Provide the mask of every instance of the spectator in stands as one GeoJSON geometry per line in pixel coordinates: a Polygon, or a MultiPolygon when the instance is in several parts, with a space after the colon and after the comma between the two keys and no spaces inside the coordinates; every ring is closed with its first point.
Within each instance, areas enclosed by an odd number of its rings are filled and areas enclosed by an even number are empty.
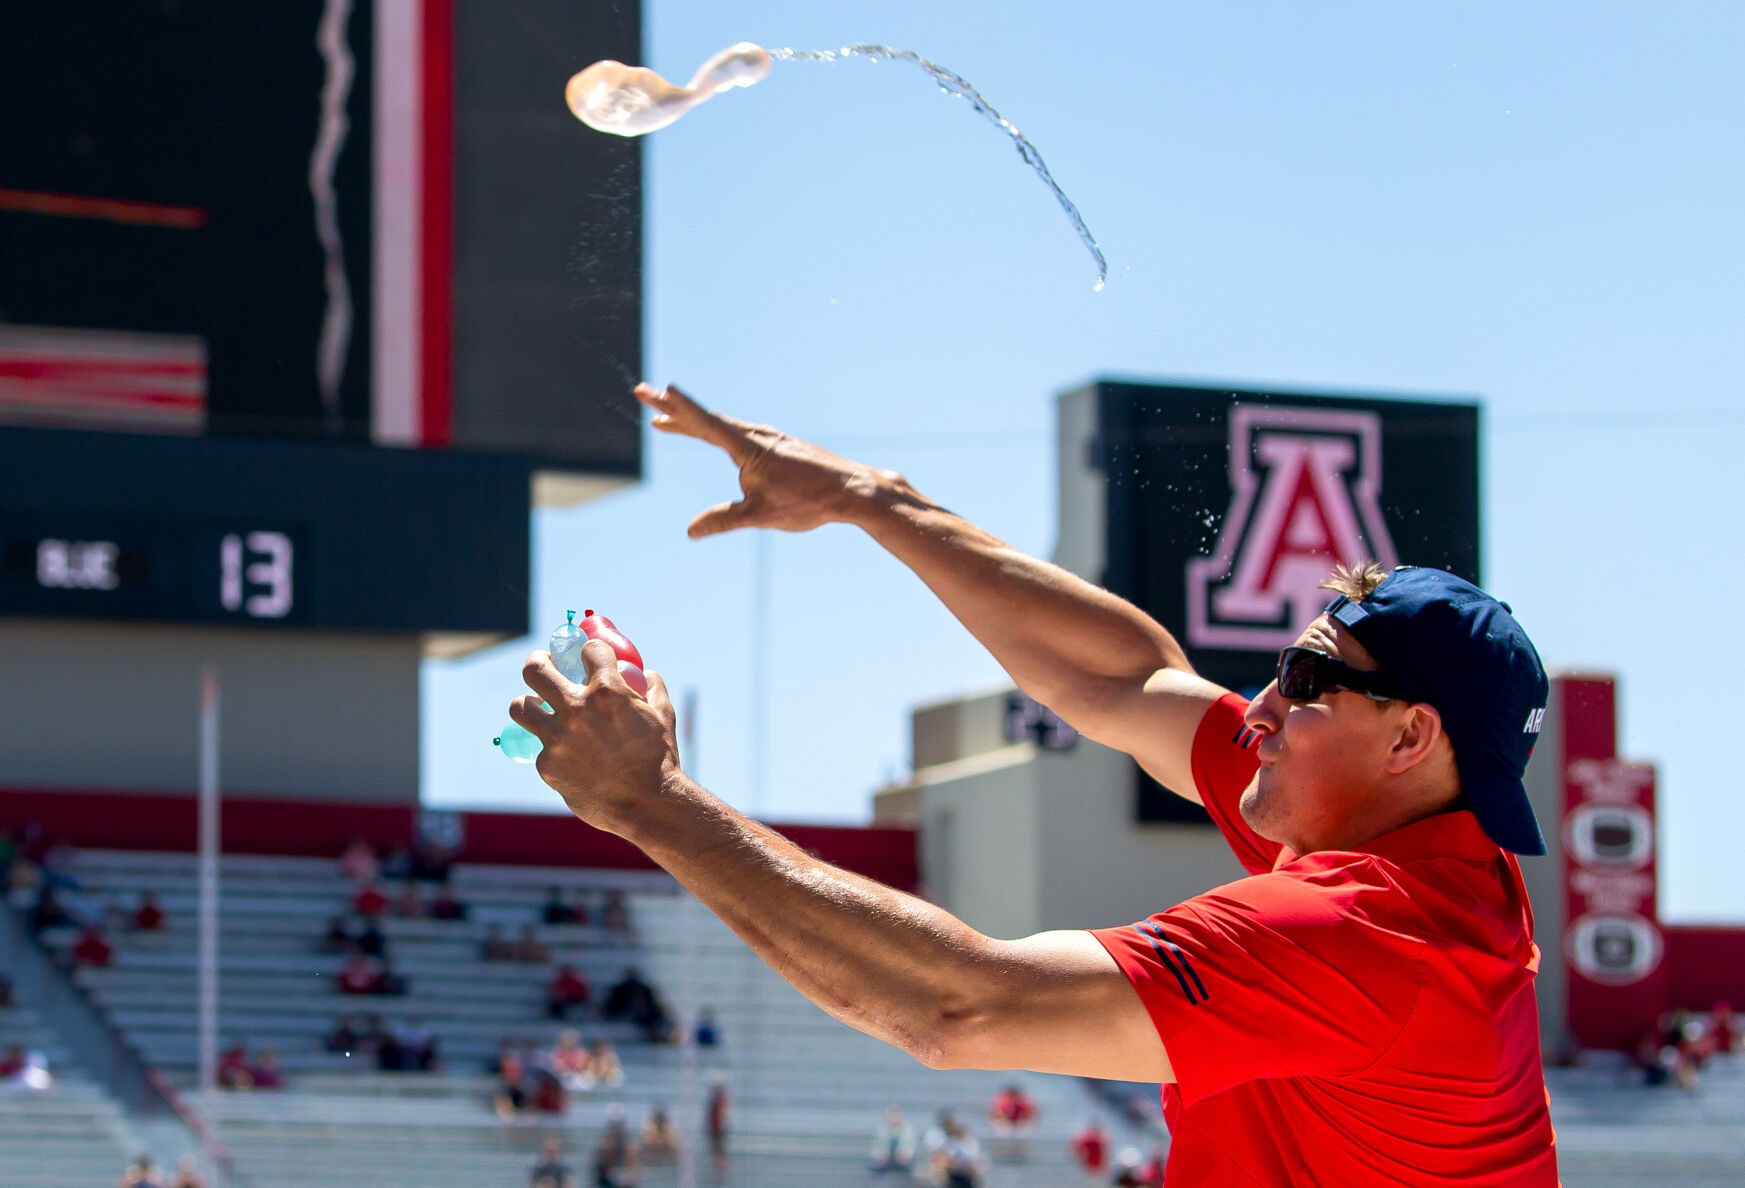
{"type": "Polygon", "coordinates": [[[638,1165],[638,1151],[629,1134],[623,1104],[614,1102],[608,1108],[607,1121],[595,1149],[593,1165],[596,1188],[614,1188],[635,1182],[638,1165]]]}
{"type": "Polygon", "coordinates": [[[873,1138],[870,1160],[870,1170],[877,1174],[892,1172],[907,1174],[911,1171],[918,1139],[913,1124],[908,1121],[902,1108],[892,1104],[884,1112],[883,1119],[873,1138]]]}
{"type": "Polygon", "coordinates": [[[46,883],[37,888],[35,900],[30,912],[29,925],[32,935],[38,935],[47,929],[66,926],[72,922],[71,917],[55,895],[54,889],[46,883]]]}
{"type": "Polygon", "coordinates": [[[526,963],[543,964],[550,961],[551,955],[550,948],[538,939],[536,926],[530,924],[523,928],[519,940],[514,946],[514,960],[526,963]]]}
{"type": "Polygon", "coordinates": [[[512,1043],[506,1041],[501,1045],[496,1065],[498,1085],[493,1101],[496,1111],[503,1122],[510,1122],[527,1104],[527,1096],[524,1084],[526,1073],[526,1063],[521,1053],[512,1043]]]}
{"type": "Polygon", "coordinates": [[[726,1177],[729,1164],[729,1123],[732,1111],[731,1098],[724,1073],[716,1069],[709,1075],[709,1087],[705,1104],[705,1128],[710,1148],[712,1169],[717,1178],[726,1177]]]}
{"type": "Polygon", "coordinates": [[[133,926],[137,931],[161,931],[166,925],[165,914],[152,891],[147,890],[141,893],[140,900],[133,917],[133,926]]]}
{"type": "Polygon", "coordinates": [[[118,1181],[118,1188],[166,1188],[165,1182],[161,1177],[151,1157],[146,1154],[141,1154],[130,1163],[118,1181]]]}
{"type": "Polygon", "coordinates": [[[1115,1173],[1111,1181],[1112,1188],[1144,1188],[1140,1170],[1142,1161],[1141,1153],[1137,1147],[1127,1147],[1122,1149],[1117,1158],[1115,1173]]]}
{"type": "Polygon", "coordinates": [[[615,1088],[622,1086],[625,1080],[621,1062],[614,1046],[607,1038],[596,1038],[588,1047],[587,1068],[588,1075],[595,1084],[615,1088]]]}
{"type": "Polygon", "coordinates": [[[413,855],[411,876],[420,881],[445,884],[451,878],[452,856],[442,844],[434,839],[426,838],[419,843],[413,855]]]}
{"type": "Polygon", "coordinates": [[[579,1033],[573,1029],[563,1029],[547,1058],[548,1063],[568,1090],[575,1092],[589,1091],[594,1087],[595,1081],[590,1071],[590,1053],[581,1043],[579,1033]]]}
{"type": "Polygon", "coordinates": [[[329,953],[342,953],[350,951],[357,942],[357,931],[349,916],[342,914],[337,914],[331,917],[320,946],[321,951],[329,953]]]}
{"type": "Polygon", "coordinates": [[[1658,1023],[1650,1023],[1642,1031],[1633,1054],[1633,1061],[1636,1068],[1642,1075],[1642,1083],[1648,1087],[1656,1087],[1665,1083],[1670,1074],[1669,1066],[1662,1058],[1662,1031],[1658,1023]]]}
{"type": "Polygon", "coordinates": [[[105,968],[111,965],[114,955],[113,948],[98,927],[88,925],[83,930],[71,951],[74,959],[79,965],[94,968],[105,968]]]}
{"type": "Polygon", "coordinates": [[[374,849],[369,845],[361,835],[354,835],[338,860],[340,873],[347,879],[355,884],[372,883],[379,875],[380,869],[374,849]]]}
{"type": "Polygon", "coordinates": [[[977,1188],[982,1179],[983,1161],[979,1144],[967,1128],[947,1114],[941,1122],[942,1139],[933,1153],[933,1167],[943,1188],[977,1188]]]}
{"type": "Polygon", "coordinates": [[[40,867],[21,852],[15,855],[4,883],[0,883],[0,888],[12,895],[21,896],[35,893],[45,886],[40,867]]]}
{"type": "Polygon", "coordinates": [[[8,888],[12,863],[17,853],[17,843],[11,829],[0,833],[0,889],[8,888]]]}
{"type": "Polygon", "coordinates": [[[38,856],[36,860],[41,870],[43,883],[64,890],[77,892],[80,888],[80,883],[73,871],[73,854],[72,849],[57,840],[44,838],[44,843],[37,850],[38,856]]]}
{"type": "Polygon", "coordinates": [[[416,883],[408,879],[404,883],[394,905],[394,912],[400,919],[420,919],[425,917],[426,909],[416,883]]]}
{"type": "Polygon", "coordinates": [[[370,919],[361,919],[358,923],[354,943],[357,950],[367,956],[375,958],[386,957],[388,945],[387,938],[375,921],[370,919]]]}
{"type": "Polygon", "coordinates": [[[378,961],[359,950],[353,952],[342,966],[337,976],[339,988],[342,993],[358,995],[377,993],[382,971],[378,961]]]}
{"type": "Polygon", "coordinates": [[[547,925],[567,924],[575,922],[575,914],[573,908],[563,900],[562,888],[555,885],[549,888],[547,899],[541,908],[540,921],[547,925]]]}
{"type": "Polygon", "coordinates": [[[680,1153],[679,1138],[663,1103],[656,1102],[644,1122],[639,1143],[639,1154],[642,1163],[656,1166],[669,1165],[677,1162],[680,1153]]]}
{"type": "Polygon", "coordinates": [[[219,1055],[216,1071],[218,1087],[232,1089],[247,1089],[253,1086],[253,1077],[246,1047],[242,1040],[234,1040],[231,1046],[219,1055]]]}
{"type": "Polygon", "coordinates": [[[561,1140],[555,1136],[548,1136],[542,1140],[539,1158],[530,1170],[529,1179],[532,1188],[573,1188],[574,1182],[570,1168],[561,1159],[561,1140]]]}
{"type": "Polygon", "coordinates": [[[10,1080],[23,1070],[25,1066],[25,1053],[21,1044],[13,1043],[8,1046],[4,1053],[0,1055],[0,1082],[10,1080]]]}
{"type": "Polygon", "coordinates": [[[603,1017],[609,1020],[627,1020],[641,1025],[656,1010],[656,997],[653,988],[643,980],[637,967],[626,967],[621,980],[614,984],[609,991],[603,1007],[603,1017]]]}
{"type": "Polygon", "coordinates": [[[258,1055],[255,1063],[251,1068],[252,1088],[260,1090],[270,1090],[283,1089],[285,1082],[283,1072],[279,1065],[277,1052],[273,1049],[263,1049],[258,1055]]]}
{"type": "Polygon", "coordinates": [[[1714,1050],[1717,1054],[1730,1055],[1737,1049],[1739,1041],[1739,1025],[1729,1002],[1722,1000],[1716,1002],[1710,1011],[1710,1029],[1714,1050]]]}
{"type": "Polygon", "coordinates": [[[373,881],[368,881],[358,884],[351,907],[354,913],[367,919],[378,918],[385,913],[389,905],[388,898],[379,884],[373,881]]]}
{"type": "Polygon", "coordinates": [[[1094,1115],[1071,1140],[1071,1151],[1079,1167],[1089,1182],[1101,1183],[1108,1168],[1111,1144],[1110,1135],[1094,1115]]]}
{"type": "Polygon", "coordinates": [[[429,906],[429,914],[431,918],[441,920],[465,920],[469,912],[468,906],[460,900],[449,883],[445,882],[439,885],[436,895],[429,906]]]}
{"type": "Polygon", "coordinates": [[[579,887],[575,889],[571,906],[572,922],[581,925],[589,925],[591,914],[589,891],[585,888],[579,887]]]}
{"type": "Polygon", "coordinates": [[[384,956],[381,961],[379,978],[374,992],[379,995],[390,996],[404,996],[410,992],[410,980],[397,972],[390,957],[384,956]]]}
{"type": "Polygon", "coordinates": [[[585,1012],[590,996],[590,987],[584,976],[571,964],[562,964],[548,985],[547,992],[548,1016],[554,1019],[566,1019],[572,1010],[585,1012]]]}
{"type": "Polygon", "coordinates": [[[533,1109],[546,1114],[561,1115],[567,1111],[568,1092],[556,1074],[548,1067],[533,1061],[529,1066],[527,1081],[529,1085],[529,1100],[533,1109]]]}
{"type": "Polygon", "coordinates": [[[389,1034],[389,1041],[396,1054],[395,1070],[433,1072],[439,1069],[437,1041],[428,1028],[415,1016],[393,1026],[389,1034]]]}
{"type": "Polygon", "coordinates": [[[15,992],[12,980],[4,971],[0,971],[0,1009],[9,1009],[15,1005],[15,992]]]}
{"type": "Polygon", "coordinates": [[[700,1047],[711,1048],[719,1044],[719,1033],[712,1007],[703,1007],[700,1011],[695,1027],[694,1042],[700,1047]]]}
{"type": "Polygon", "coordinates": [[[515,945],[504,938],[503,929],[500,924],[493,923],[487,927],[486,935],[481,947],[481,956],[484,961],[491,962],[515,960],[515,945]]]}
{"type": "Polygon", "coordinates": [[[1154,1146],[1144,1162],[1139,1167],[1138,1178],[1141,1188],[1164,1188],[1167,1163],[1167,1152],[1163,1146],[1154,1146]]]}
{"type": "Polygon", "coordinates": [[[606,892],[601,914],[601,923],[608,935],[623,939],[633,938],[634,930],[625,893],[622,889],[610,889],[606,892]]]}
{"type": "Polygon", "coordinates": [[[349,1055],[360,1047],[364,1034],[359,1028],[353,1015],[347,1014],[341,1016],[335,1028],[325,1038],[323,1042],[326,1052],[349,1055]]]}
{"type": "Polygon", "coordinates": [[[205,1179],[199,1175],[194,1157],[189,1155],[185,1155],[179,1160],[176,1174],[169,1184],[169,1188],[207,1188],[205,1179]]]}
{"type": "Polygon", "coordinates": [[[390,848],[383,860],[380,871],[381,877],[397,881],[412,878],[413,861],[410,849],[403,845],[397,845],[390,848]]]}
{"type": "Polygon", "coordinates": [[[1037,1112],[1034,1100],[1020,1085],[1013,1082],[998,1092],[990,1104],[988,1115],[995,1137],[994,1156],[1021,1159],[1028,1159],[1028,1138],[1033,1129],[1037,1112]]]}
{"type": "Polygon", "coordinates": [[[6,1056],[0,1059],[0,1066],[12,1070],[0,1076],[0,1090],[19,1092],[41,1092],[52,1088],[54,1081],[45,1055],[37,1049],[23,1049],[15,1044],[9,1048],[6,1056]]]}

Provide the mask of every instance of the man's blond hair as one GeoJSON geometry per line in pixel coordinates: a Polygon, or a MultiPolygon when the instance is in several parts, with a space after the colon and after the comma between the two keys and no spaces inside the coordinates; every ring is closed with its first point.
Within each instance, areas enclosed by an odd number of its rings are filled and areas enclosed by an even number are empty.
{"type": "Polygon", "coordinates": [[[1337,564],[1329,578],[1320,583],[1320,587],[1345,596],[1355,602],[1360,602],[1368,598],[1387,577],[1389,571],[1375,561],[1364,561],[1353,567],[1337,564]]]}

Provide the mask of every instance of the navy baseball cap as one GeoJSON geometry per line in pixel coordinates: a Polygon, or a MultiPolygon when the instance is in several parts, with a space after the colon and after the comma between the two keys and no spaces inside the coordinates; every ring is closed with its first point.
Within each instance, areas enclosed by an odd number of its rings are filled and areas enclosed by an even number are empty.
{"type": "Polygon", "coordinates": [[[1506,605],[1465,580],[1441,570],[1400,565],[1360,602],[1341,595],[1330,603],[1325,612],[1348,629],[1406,694],[1437,709],[1455,753],[1460,778],[1469,806],[1487,835],[1503,848],[1519,854],[1544,855],[1547,848],[1523,784],[1523,776],[1549,700],[1549,682],[1535,648],[1506,605]]]}

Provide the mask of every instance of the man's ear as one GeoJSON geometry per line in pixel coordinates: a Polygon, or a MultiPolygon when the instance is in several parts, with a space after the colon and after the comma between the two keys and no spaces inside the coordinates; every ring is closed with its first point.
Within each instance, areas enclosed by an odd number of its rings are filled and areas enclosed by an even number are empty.
{"type": "Polygon", "coordinates": [[[1390,774],[1401,774],[1418,766],[1430,757],[1439,739],[1444,735],[1439,711],[1427,703],[1415,702],[1408,705],[1387,760],[1387,769],[1390,774]]]}

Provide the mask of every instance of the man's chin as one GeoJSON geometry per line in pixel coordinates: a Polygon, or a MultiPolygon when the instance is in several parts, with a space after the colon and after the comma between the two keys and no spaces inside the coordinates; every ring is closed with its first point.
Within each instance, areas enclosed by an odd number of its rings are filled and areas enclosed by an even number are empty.
{"type": "Polygon", "coordinates": [[[1241,819],[1253,832],[1264,839],[1278,841],[1269,830],[1269,820],[1271,816],[1272,796],[1271,789],[1262,787],[1263,770],[1257,772],[1239,798],[1238,809],[1241,819]]]}

